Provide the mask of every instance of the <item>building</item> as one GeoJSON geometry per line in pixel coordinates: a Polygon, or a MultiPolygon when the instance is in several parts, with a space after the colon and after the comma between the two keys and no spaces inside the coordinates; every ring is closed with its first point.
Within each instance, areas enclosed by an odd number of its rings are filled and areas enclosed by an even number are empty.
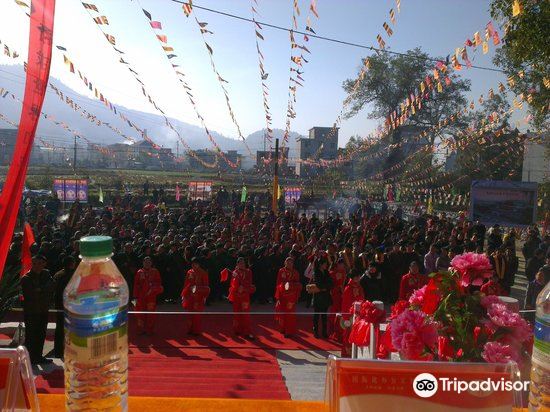
{"type": "Polygon", "coordinates": [[[123,149],[122,156],[128,156],[129,162],[133,164],[135,168],[154,169],[175,169],[175,157],[172,152],[172,149],[168,148],[155,148],[151,142],[146,140],[142,140],[130,145],[131,150],[127,155],[123,149]]]}
{"type": "Polygon", "coordinates": [[[550,148],[546,147],[542,144],[526,141],[524,145],[522,176],[522,181],[542,183],[542,182],[550,180],[550,148]]]}
{"type": "MultiPolygon", "coordinates": [[[[0,166],[5,166],[9,165],[12,161],[14,150],[17,139],[17,135],[18,129],[0,129],[0,166]]],[[[30,158],[30,162],[34,164],[40,163],[44,162],[41,150],[37,150],[37,148],[33,147],[30,158]]]]}
{"type": "Polygon", "coordinates": [[[305,160],[315,161],[322,160],[333,160],[337,158],[338,152],[338,136],[339,128],[327,127],[314,127],[309,130],[309,138],[299,138],[297,143],[298,145],[298,153],[297,155],[298,161],[296,165],[296,174],[301,177],[307,177],[315,175],[319,173],[322,168],[302,162],[305,160]]]}
{"type": "MultiPolygon", "coordinates": [[[[109,168],[115,168],[128,169],[136,167],[135,153],[133,145],[126,144],[122,143],[107,145],[107,149],[112,153],[112,157],[109,161],[109,168]]],[[[97,155],[101,156],[103,155],[96,150],[93,156],[97,155]]]]}
{"type": "MultiPolygon", "coordinates": [[[[275,151],[262,151],[256,151],[256,167],[258,171],[263,172],[267,172],[273,169],[273,160],[275,157],[275,151]]],[[[281,159],[279,167],[284,169],[288,169],[289,147],[280,148],[279,155],[280,159],[281,159]]]]}
{"type": "Polygon", "coordinates": [[[448,154],[445,158],[444,168],[445,172],[454,172],[457,168],[457,160],[458,156],[456,151],[452,151],[452,152],[448,154]]]}

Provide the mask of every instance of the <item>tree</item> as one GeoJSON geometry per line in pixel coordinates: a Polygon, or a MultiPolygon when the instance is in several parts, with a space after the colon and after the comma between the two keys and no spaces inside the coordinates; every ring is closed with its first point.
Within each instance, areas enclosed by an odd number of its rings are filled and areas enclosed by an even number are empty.
{"type": "MultiPolygon", "coordinates": [[[[415,48],[404,55],[394,55],[387,53],[382,53],[369,57],[369,67],[358,89],[350,97],[350,108],[346,114],[347,118],[354,116],[369,105],[368,117],[374,119],[384,119],[404,102],[411,93],[418,95],[420,83],[425,79],[427,75],[432,75],[435,65],[433,59],[419,48],[415,48]]],[[[467,103],[464,93],[470,90],[470,82],[452,73],[448,75],[452,84],[444,87],[441,93],[427,89],[424,93],[428,93],[427,98],[422,101],[422,108],[408,118],[405,124],[393,131],[386,141],[387,144],[401,142],[404,126],[418,130],[422,130],[438,125],[440,121],[452,115],[462,108],[467,103]]],[[[390,166],[398,162],[404,157],[399,150],[391,149],[386,160],[386,166],[390,166]]],[[[442,129],[435,133],[431,133],[426,137],[427,143],[432,145],[438,136],[443,134],[446,130],[442,129]]],[[[349,79],[344,82],[343,87],[347,93],[352,93],[355,85],[355,79],[349,79]]],[[[455,124],[449,124],[448,129],[459,127],[455,124]]]]}
{"type": "Polygon", "coordinates": [[[492,17],[505,26],[505,34],[502,47],[498,50],[494,59],[495,64],[503,69],[508,76],[513,76],[512,90],[517,94],[527,94],[532,93],[532,99],[529,103],[530,112],[533,116],[533,125],[539,129],[547,129],[549,120],[550,82],[550,24],[550,1],[521,0],[522,10],[518,16],[512,16],[513,0],[493,0],[490,7],[492,17]]]}
{"type": "MultiPolygon", "coordinates": [[[[523,159],[523,141],[520,137],[518,131],[508,131],[510,115],[509,111],[510,106],[505,94],[497,94],[482,101],[480,108],[463,119],[468,124],[459,134],[453,134],[453,138],[457,148],[456,166],[455,170],[457,177],[464,176],[475,176],[475,179],[510,180],[521,180],[521,174],[523,159]]],[[[466,189],[470,186],[471,179],[460,179],[460,189],[466,189]]]]}

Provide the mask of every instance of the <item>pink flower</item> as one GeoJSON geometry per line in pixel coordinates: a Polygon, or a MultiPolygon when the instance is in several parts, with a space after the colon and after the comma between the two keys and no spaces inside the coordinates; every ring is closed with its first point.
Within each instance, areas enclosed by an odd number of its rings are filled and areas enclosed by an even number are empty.
{"type": "Polygon", "coordinates": [[[485,322],[485,326],[494,334],[499,328],[506,328],[510,333],[502,337],[502,341],[513,344],[525,342],[531,338],[532,334],[532,329],[528,322],[523,319],[519,314],[512,311],[502,304],[497,303],[490,306],[487,311],[488,321],[485,322]]]}
{"type": "Polygon", "coordinates": [[[425,295],[427,287],[427,285],[426,285],[421,288],[414,291],[413,292],[410,297],[408,303],[412,306],[416,308],[421,308],[423,305],[425,299],[425,295]]]}
{"type": "Polygon", "coordinates": [[[425,352],[434,350],[438,338],[437,331],[438,324],[421,311],[415,311],[407,309],[393,320],[391,324],[391,336],[393,345],[402,355],[406,359],[427,360],[429,357],[424,356],[425,352]]]}
{"type": "Polygon", "coordinates": [[[462,286],[470,286],[468,285],[481,286],[483,283],[484,279],[491,277],[493,269],[488,257],[482,254],[478,254],[471,252],[459,255],[452,259],[451,265],[461,276],[460,282],[462,286]]]}
{"type": "Polygon", "coordinates": [[[519,353],[512,346],[492,341],[494,342],[487,342],[484,346],[482,353],[482,356],[485,361],[489,363],[507,363],[511,361],[518,362],[519,360],[519,353]]]}

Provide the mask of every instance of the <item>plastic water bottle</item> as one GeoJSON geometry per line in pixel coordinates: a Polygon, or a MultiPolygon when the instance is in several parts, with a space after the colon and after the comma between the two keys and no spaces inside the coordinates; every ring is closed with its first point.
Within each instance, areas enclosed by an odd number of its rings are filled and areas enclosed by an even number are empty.
{"type": "Polygon", "coordinates": [[[65,323],[65,390],[67,411],[127,411],[128,336],[127,317],[129,291],[125,280],[111,259],[113,246],[112,238],[107,236],[91,236],[80,239],[80,249],[82,260],[64,291],[65,323]]]}
{"type": "Polygon", "coordinates": [[[546,411],[550,410],[550,283],[548,283],[538,296],[536,304],[535,336],[532,359],[531,377],[529,401],[529,411],[546,411]]]}

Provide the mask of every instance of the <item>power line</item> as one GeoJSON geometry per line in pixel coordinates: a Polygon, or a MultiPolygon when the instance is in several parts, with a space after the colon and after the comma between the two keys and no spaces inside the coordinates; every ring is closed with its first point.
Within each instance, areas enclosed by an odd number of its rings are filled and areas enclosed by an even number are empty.
{"type": "MultiPolygon", "coordinates": [[[[420,60],[424,60],[431,61],[436,63],[442,60],[429,57],[424,57],[412,55],[406,53],[377,48],[375,47],[333,38],[319,35],[308,32],[304,32],[295,30],[265,22],[253,20],[245,17],[214,9],[209,8],[192,3],[193,4],[180,0],[169,0],[173,2],[191,6],[195,8],[243,21],[255,23],[275,29],[304,35],[321,40],[354,47],[365,49],[379,53],[386,53],[413,58],[420,60]]],[[[496,72],[505,73],[504,70],[494,68],[472,65],[471,68],[496,72]]]]}

